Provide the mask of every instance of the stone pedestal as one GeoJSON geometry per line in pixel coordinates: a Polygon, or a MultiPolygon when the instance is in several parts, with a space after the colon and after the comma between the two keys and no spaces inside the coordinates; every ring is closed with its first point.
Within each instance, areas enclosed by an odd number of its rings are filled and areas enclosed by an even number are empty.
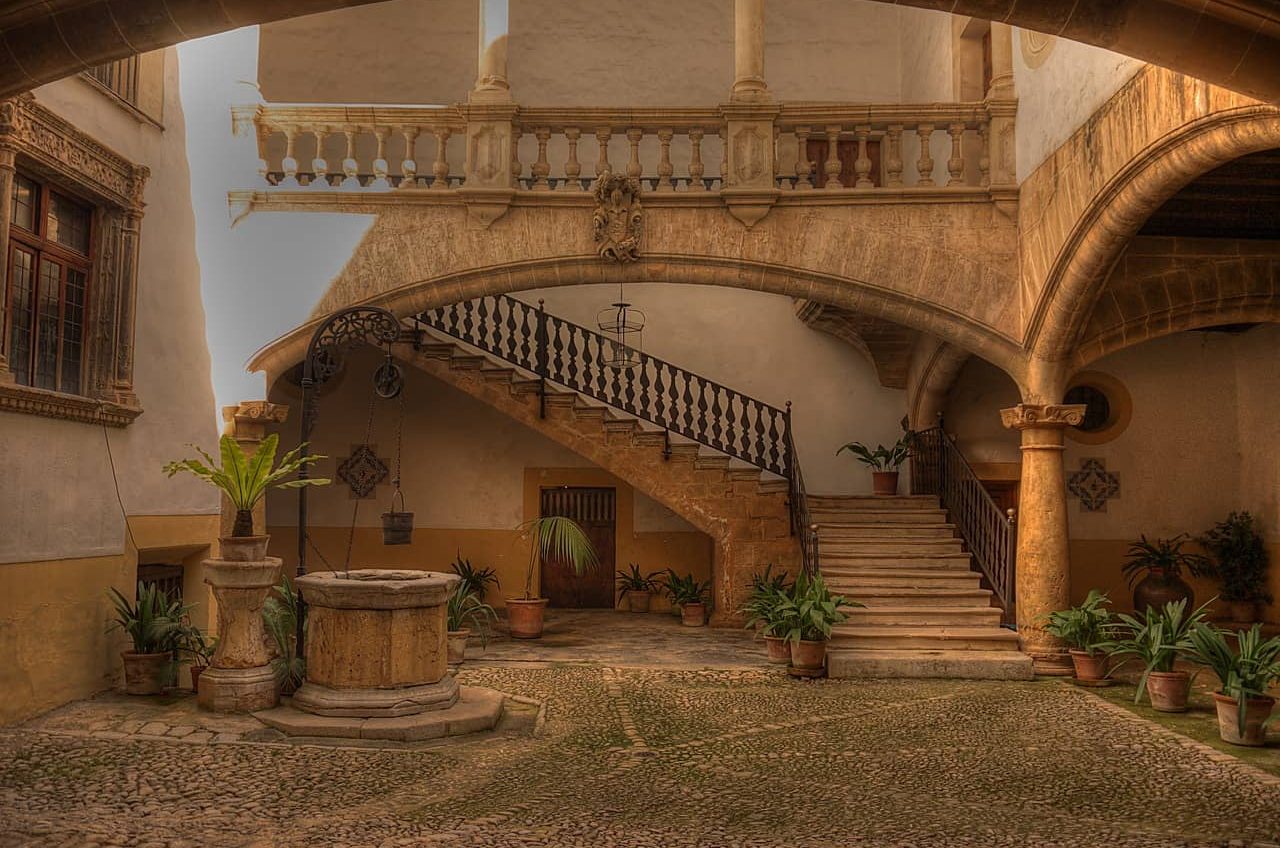
{"type": "Polygon", "coordinates": [[[271,670],[262,611],[268,592],[279,580],[281,560],[273,556],[260,561],[233,561],[222,559],[204,560],[205,580],[212,588],[218,612],[218,644],[209,668],[201,674],[198,685],[197,701],[202,708],[218,712],[251,712],[270,708],[278,702],[277,686],[271,670]]]}
{"type": "Polygon", "coordinates": [[[316,572],[296,580],[308,608],[306,648],[307,678],[292,699],[295,708],[317,715],[335,717],[392,718],[451,708],[458,700],[458,683],[448,674],[446,601],[458,579],[456,575],[417,571],[364,569],[347,572],[316,572]]]}

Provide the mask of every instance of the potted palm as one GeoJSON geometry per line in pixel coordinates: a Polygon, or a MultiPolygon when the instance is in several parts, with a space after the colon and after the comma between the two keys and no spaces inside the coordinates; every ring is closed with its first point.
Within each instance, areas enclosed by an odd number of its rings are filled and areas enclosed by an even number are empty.
{"type": "Polygon", "coordinates": [[[547,560],[557,560],[565,563],[579,576],[598,566],[598,557],[590,540],[580,526],[569,518],[560,516],[546,516],[523,523],[519,529],[531,540],[524,594],[518,598],[508,598],[506,605],[510,634],[514,638],[531,639],[540,637],[543,633],[545,608],[549,599],[533,596],[534,571],[547,560]]]}
{"type": "Polygon", "coordinates": [[[834,626],[847,618],[841,610],[845,607],[862,605],[847,601],[843,596],[831,594],[821,574],[801,573],[781,601],[777,610],[778,628],[790,645],[791,671],[809,675],[820,673],[825,666],[826,647],[834,626]]]}
{"type": "Polygon", "coordinates": [[[908,433],[890,447],[879,444],[874,450],[860,442],[850,442],[837,449],[836,456],[847,450],[871,469],[873,481],[873,494],[880,496],[896,496],[898,486],[899,468],[908,457],[910,452],[910,434],[908,433]]]}
{"type": "Polygon", "coordinates": [[[1267,588],[1268,557],[1264,541],[1251,514],[1246,512],[1231,512],[1227,519],[1218,523],[1198,540],[1212,558],[1221,586],[1220,598],[1226,608],[1226,618],[1233,622],[1250,623],[1258,620],[1261,604],[1270,604],[1272,597],[1267,588]]]}
{"type": "Polygon", "coordinates": [[[1238,649],[1232,650],[1223,630],[1201,623],[1188,634],[1191,645],[1187,652],[1188,658],[1209,667],[1219,678],[1221,685],[1214,694],[1221,738],[1228,743],[1245,746],[1261,746],[1265,744],[1266,728],[1276,700],[1267,694],[1268,687],[1280,678],[1280,635],[1263,641],[1260,624],[1256,624],[1249,630],[1236,633],[1238,649]]]}
{"type": "Polygon", "coordinates": [[[1074,667],[1076,682],[1082,685],[1100,686],[1108,683],[1108,655],[1098,649],[1106,640],[1106,632],[1111,616],[1106,606],[1110,601],[1106,595],[1096,590],[1091,590],[1083,603],[1067,609],[1053,612],[1048,615],[1044,628],[1047,633],[1064,641],[1068,646],[1074,667]]]}
{"type": "Polygon", "coordinates": [[[467,643],[473,629],[480,634],[483,643],[487,643],[489,623],[497,618],[496,611],[460,582],[451,593],[446,604],[447,632],[447,657],[450,664],[461,664],[464,660],[467,643]]]}
{"type": "Polygon", "coordinates": [[[646,575],[641,573],[636,563],[631,563],[629,572],[618,570],[616,574],[616,581],[621,589],[620,599],[626,599],[630,611],[638,613],[647,613],[650,608],[652,594],[656,587],[656,578],[661,572],[652,572],[646,575]]]}
{"type": "Polygon", "coordinates": [[[682,626],[701,627],[706,623],[706,601],[710,588],[710,581],[698,582],[692,574],[681,577],[673,569],[668,569],[663,583],[666,592],[674,605],[680,609],[682,626]]]}
{"type": "Polygon", "coordinates": [[[484,601],[490,584],[493,588],[500,588],[500,582],[493,567],[476,568],[471,564],[469,559],[464,559],[459,552],[451,566],[454,573],[458,575],[460,579],[459,588],[466,593],[475,595],[480,601],[484,601]]]}
{"type": "Polygon", "coordinates": [[[172,599],[157,586],[139,582],[137,586],[137,601],[133,604],[113,586],[109,591],[116,616],[108,628],[108,632],[119,630],[125,632],[131,640],[133,650],[121,652],[125,676],[125,693],[132,695],[158,694],[163,691],[174,652],[179,646],[184,632],[184,618],[191,607],[172,599]]]}
{"type": "Polygon", "coordinates": [[[231,502],[236,514],[231,535],[220,539],[221,556],[225,560],[259,562],[265,557],[269,535],[254,535],[252,510],[270,489],[327,485],[330,481],[324,478],[290,479],[301,469],[326,457],[301,455],[306,443],[285,454],[274,468],[279,439],[277,433],[265,437],[251,459],[246,456],[237,441],[230,434],[222,436],[219,442],[221,465],[202,448],[192,445],[204,460],[186,459],[167,463],[162,469],[169,478],[184,470],[220,489],[231,502]]]}
{"type": "Polygon", "coordinates": [[[1182,550],[1189,538],[1185,533],[1171,538],[1148,540],[1144,535],[1130,545],[1122,572],[1128,578],[1133,594],[1134,610],[1140,614],[1148,608],[1162,609],[1168,603],[1184,599],[1189,607],[1194,601],[1194,590],[1181,576],[1184,569],[1196,577],[1213,577],[1212,563],[1203,555],[1182,550]]]}
{"type": "Polygon", "coordinates": [[[1135,695],[1135,703],[1139,703],[1144,692],[1148,694],[1153,709],[1164,712],[1182,712],[1186,710],[1190,684],[1190,673],[1174,668],[1177,657],[1192,647],[1189,635],[1193,628],[1204,620],[1207,604],[1190,613],[1186,614],[1187,600],[1166,603],[1160,610],[1148,606],[1140,617],[1121,613],[1114,624],[1108,627],[1109,639],[1097,646],[1113,658],[1124,658],[1121,663],[1138,662],[1144,666],[1135,695]]]}

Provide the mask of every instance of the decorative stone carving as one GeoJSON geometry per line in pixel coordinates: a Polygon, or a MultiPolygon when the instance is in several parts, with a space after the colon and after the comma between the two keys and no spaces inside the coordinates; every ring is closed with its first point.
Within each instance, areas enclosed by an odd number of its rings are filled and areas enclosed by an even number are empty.
{"type": "Polygon", "coordinates": [[[374,446],[363,444],[353,447],[351,454],[338,465],[337,476],[348,485],[354,498],[365,499],[372,495],[376,486],[387,478],[389,471],[386,462],[378,457],[374,446]]]}
{"type": "Polygon", "coordinates": [[[205,580],[212,588],[218,614],[218,643],[209,668],[199,677],[197,701],[202,708],[218,712],[250,712],[274,707],[278,701],[276,682],[270,664],[262,612],[268,592],[279,580],[281,559],[267,556],[263,561],[234,561],[216,558],[204,560],[205,580]]]}
{"type": "Polygon", "coordinates": [[[1105,460],[1100,458],[1081,459],[1079,471],[1073,473],[1068,477],[1067,488],[1070,494],[1080,499],[1082,512],[1105,512],[1107,500],[1120,497],[1120,482],[1117,474],[1107,470],[1105,460]]]}
{"type": "Polygon", "coordinates": [[[1064,428],[1068,426],[1078,426],[1083,420],[1086,407],[1082,405],[1048,404],[1020,404],[1014,407],[1000,410],[1003,427],[1020,430],[1034,428],[1064,428]]]}
{"type": "Polygon", "coordinates": [[[598,178],[594,191],[597,205],[593,214],[593,230],[598,253],[602,258],[620,263],[634,262],[639,258],[639,244],[642,230],[643,212],[640,202],[640,185],[637,179],[606,171],[598,178]]]}
{"type": "Polygon", "coordinates": [[[740,183],[753,183],[764,173],[766,166],[764,159],[766,143],[756,126],[748,126],[737,132],[734,138],[734,173],[740,183]]]}

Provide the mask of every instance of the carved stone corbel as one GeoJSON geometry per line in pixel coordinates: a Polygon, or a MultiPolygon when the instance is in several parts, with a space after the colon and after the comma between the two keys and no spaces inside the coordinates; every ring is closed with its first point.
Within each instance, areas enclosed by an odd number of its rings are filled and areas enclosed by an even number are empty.
{"type": "Polygon", "coordinates": [[[780,111],[777,104],[732,102],[721,105],[721,112],[726,121],[726,148],[727,166],[721,196],[731,214],[749,228],[763,218],[777,201],[780,192],[776,185],[774,123],[780,111]]]}

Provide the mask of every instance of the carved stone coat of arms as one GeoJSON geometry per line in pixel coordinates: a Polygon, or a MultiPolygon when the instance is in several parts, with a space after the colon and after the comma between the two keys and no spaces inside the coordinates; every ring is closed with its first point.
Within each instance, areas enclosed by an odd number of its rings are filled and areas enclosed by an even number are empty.
{"type": "Polygon", "coordinates": [[[598,179],[594,192],[597,204],[593,214],[593,230],[598,253],[602,258],[622,263],[638,260],[643,214],[640,202],[640,185],[637,179],[606,172],[598,179]]]}

